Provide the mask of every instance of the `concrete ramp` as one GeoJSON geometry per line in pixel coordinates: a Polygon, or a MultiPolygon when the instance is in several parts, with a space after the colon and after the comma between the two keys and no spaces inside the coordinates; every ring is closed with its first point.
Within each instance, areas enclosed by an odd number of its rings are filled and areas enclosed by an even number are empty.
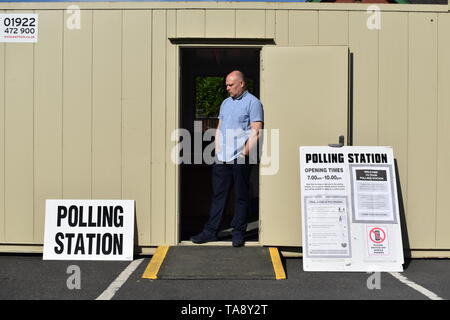
{"type": "Polygon", "coordinates": [[[281,279],[285,279],[286,277],[279,253],[277,248],[257,247],[242,247],[238,248],[221,246],[160,246],[157,249],[145,271],[142,278],[153,279],[201,279],[258,280],[265,279],[270,280],[281,279]]]}

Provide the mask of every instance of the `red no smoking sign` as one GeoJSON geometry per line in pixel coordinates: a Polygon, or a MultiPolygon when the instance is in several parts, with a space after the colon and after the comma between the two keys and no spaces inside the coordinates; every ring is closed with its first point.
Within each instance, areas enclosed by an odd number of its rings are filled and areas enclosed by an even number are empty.
{"type": "Polygon", "coordinates": [[[385,241],[386,237],[386,233],[383,229],[378,227],[373,227],[369,232],[369,237],[372,242],[377,243],[382,243],[385,241]]]}

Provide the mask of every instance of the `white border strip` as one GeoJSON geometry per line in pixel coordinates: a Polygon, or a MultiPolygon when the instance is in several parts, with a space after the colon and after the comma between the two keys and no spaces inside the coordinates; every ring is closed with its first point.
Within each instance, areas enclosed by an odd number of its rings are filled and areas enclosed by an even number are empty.
{"type": "Polygon", "coordinates": [[[397,272],[390,272],[390,274],[401,282],[407,285],[420,293],[424,295],[428,298],[432,300],[444,300],[444,299],[427,289],[417,284],[410,280],[406,277],[397,272]]]}
{"type": "Polygon", "coordinates": [[[97,300],[111,300],[115,294],[120,288],[128,279],[130,276],[137,268],[142,262],[144,258],[136,260],[135,260],[130,263],[127,267],[109,286],[100,296],[95,299],[97,300]]]}

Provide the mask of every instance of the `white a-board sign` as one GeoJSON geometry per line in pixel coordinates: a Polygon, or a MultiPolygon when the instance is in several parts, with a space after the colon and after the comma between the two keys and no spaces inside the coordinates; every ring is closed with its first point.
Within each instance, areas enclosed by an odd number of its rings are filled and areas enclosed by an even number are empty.
{"type": "Polygon", "coordinates": [[[46,200],[44,247],[43,260],[116,260],[129,261],[133,259],[134,232],[134,200],[46,200]]]}
{"type": "Polygon", "coordinates": [[[391,147],[313,147],[300,147],[301,212],[302,216],[303,265],[304,271],[357,271],[376,272],[380,271],[393,272],[403,271],[402,265],[404,262],[393,152],[391,147]]]}

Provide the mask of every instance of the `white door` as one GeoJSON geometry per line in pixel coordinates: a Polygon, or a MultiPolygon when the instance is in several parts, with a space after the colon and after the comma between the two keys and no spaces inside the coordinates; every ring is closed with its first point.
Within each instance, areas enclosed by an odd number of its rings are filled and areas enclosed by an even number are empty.
{"type": "Polygon", "coordinates": [[[265,146],[260,167],[260,243],[264,245],[291,246],[301,246],[300,178],[299,165],[299,146],[324,145],[338,142],[339,135],[344,135],[347,140],[348,80],[348,47],[340,46],[274,47],[263,47],[261,54],[261,98],[265,114],[265,146]],[[277,131],[279,136],[278,149],[276,143],[277,131]]]}

